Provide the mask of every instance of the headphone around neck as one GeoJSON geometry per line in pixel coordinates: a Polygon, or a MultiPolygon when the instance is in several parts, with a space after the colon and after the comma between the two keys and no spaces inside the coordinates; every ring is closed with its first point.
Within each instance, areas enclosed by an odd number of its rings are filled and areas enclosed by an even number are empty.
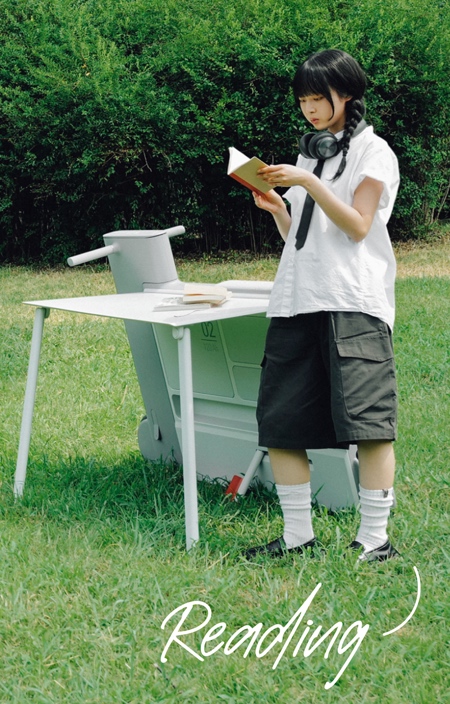
{"type": "MultiPolygon", "coordinates": [[[[342,150],[342,140],[338,140],[333,133],[326,130],[321,132],[309,133],[303,136],[300,141],[300,153],[306,158],[312,159],[325,160],[333,157],[342,150]]],[[[362,132],[367,126],[366,120],[361,120],[352,135],[352,139],[362,132]]]]}

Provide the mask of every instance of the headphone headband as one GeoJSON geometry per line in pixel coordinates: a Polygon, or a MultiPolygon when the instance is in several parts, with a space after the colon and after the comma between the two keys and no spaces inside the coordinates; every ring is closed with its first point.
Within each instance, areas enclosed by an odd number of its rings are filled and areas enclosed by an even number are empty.
{"type": "MultiPolygon", "coordinates": [[[[301,138],[300,145],[300,152],[305,158],[325,160],[333,157],[342,150],[342,140],[337,140],[334,134],[327,130],[317,133],[308,133],[301,138]]],[[[362,132],[368,126],[363,118],[358,124],[352,135],[352,139],[362,132]]]]}

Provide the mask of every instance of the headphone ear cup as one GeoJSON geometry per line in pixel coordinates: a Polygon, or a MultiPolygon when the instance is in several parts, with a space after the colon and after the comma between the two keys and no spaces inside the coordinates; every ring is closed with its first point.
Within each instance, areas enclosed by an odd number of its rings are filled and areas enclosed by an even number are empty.
{"type": "Polygon", "coordinates": [[[309,145],[311,139],[318,135],[314,133],[308,133],[301,137],[299,146],[300,152],[303,157],[308,158],[317,158],[310,153],[309,145]]]}
{"type": "Polygon", "coordinates": [[[317,134],[313,134],[310,140],[308,140],[308,150],[312,157],[316,159],[328,159],[334,157],[339,151],[339,143],[335,136],[331,132],[325,131],[317,134]]]}
{"type": "Polygon", "coordinates": [[[327,131],[323,132],[315,133],[308,133],[301,138],[299,148],[300,148],[300,152],[305,158],[316,159],[328,159],[336,155],[339,151],[339,142],[333,134],[327,131]]]}

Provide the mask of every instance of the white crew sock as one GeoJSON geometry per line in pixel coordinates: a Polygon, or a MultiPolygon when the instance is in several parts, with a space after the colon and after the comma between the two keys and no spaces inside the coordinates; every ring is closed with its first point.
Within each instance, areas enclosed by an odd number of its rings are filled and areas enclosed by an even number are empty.
{"type": "Polygon", "coordinates": [[[284,517],[284,532],[283,537],[287,548],[291,548],[299,546],[313,539],[314,533],[312,526],[311,499],[311,491],[310,482],[297,485],[282,485],[276,484],[276,487],[284,517]]]}
{"type": "Polygon", "coordinates": [[[360,486],[359,488],[361,521],[356,540],[364,546],[364,550],[367,551],[381,547],[388,539],[387,530],[387,526],[391,508],[394,504],[394,492],[393,488],[386,490],[367,490],[360,486]]]}

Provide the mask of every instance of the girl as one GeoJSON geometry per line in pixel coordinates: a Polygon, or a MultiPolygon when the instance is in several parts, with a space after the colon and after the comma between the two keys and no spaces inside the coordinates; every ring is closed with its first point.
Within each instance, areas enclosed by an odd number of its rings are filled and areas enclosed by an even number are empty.
{"type": "Polygon", "coordinates": [[[316,544],[311,517],[310,469],[306,449],[348,447],[348,443],[357,443],[360,468],[360,528],[350,548],[357,550],[361,560],[384,560],[398,554],[387,537],[387,522],[394,499],[393,488],[395,464],[392,442],[396,436],[396,385],[391,333],[394,320],[394,284],[396,264],[386,226],[394,204],[399,182],[397,159],[389,147],[362,119],[365,112],[363,97],[366,85],[365,75],[358,63],[342,50],[329,50],[314,54],[297,70],[292,88],[304,116],[319,132],[303,136],[297,165],[268,165],[258,173],[273,187],[290,187],[284,197],[291,205],[290,215],[282,197],[272,190],[265,195],[253,194],[256,205],[272,214],[285,244],[269,305],[270,323],[266,342],[257,412],[260,445],[267,447],[284,518],[284,535],[269,543],[246,551],[249,559],[260,553],[280,556],[288,552],[305,553],[316,544]]]}

